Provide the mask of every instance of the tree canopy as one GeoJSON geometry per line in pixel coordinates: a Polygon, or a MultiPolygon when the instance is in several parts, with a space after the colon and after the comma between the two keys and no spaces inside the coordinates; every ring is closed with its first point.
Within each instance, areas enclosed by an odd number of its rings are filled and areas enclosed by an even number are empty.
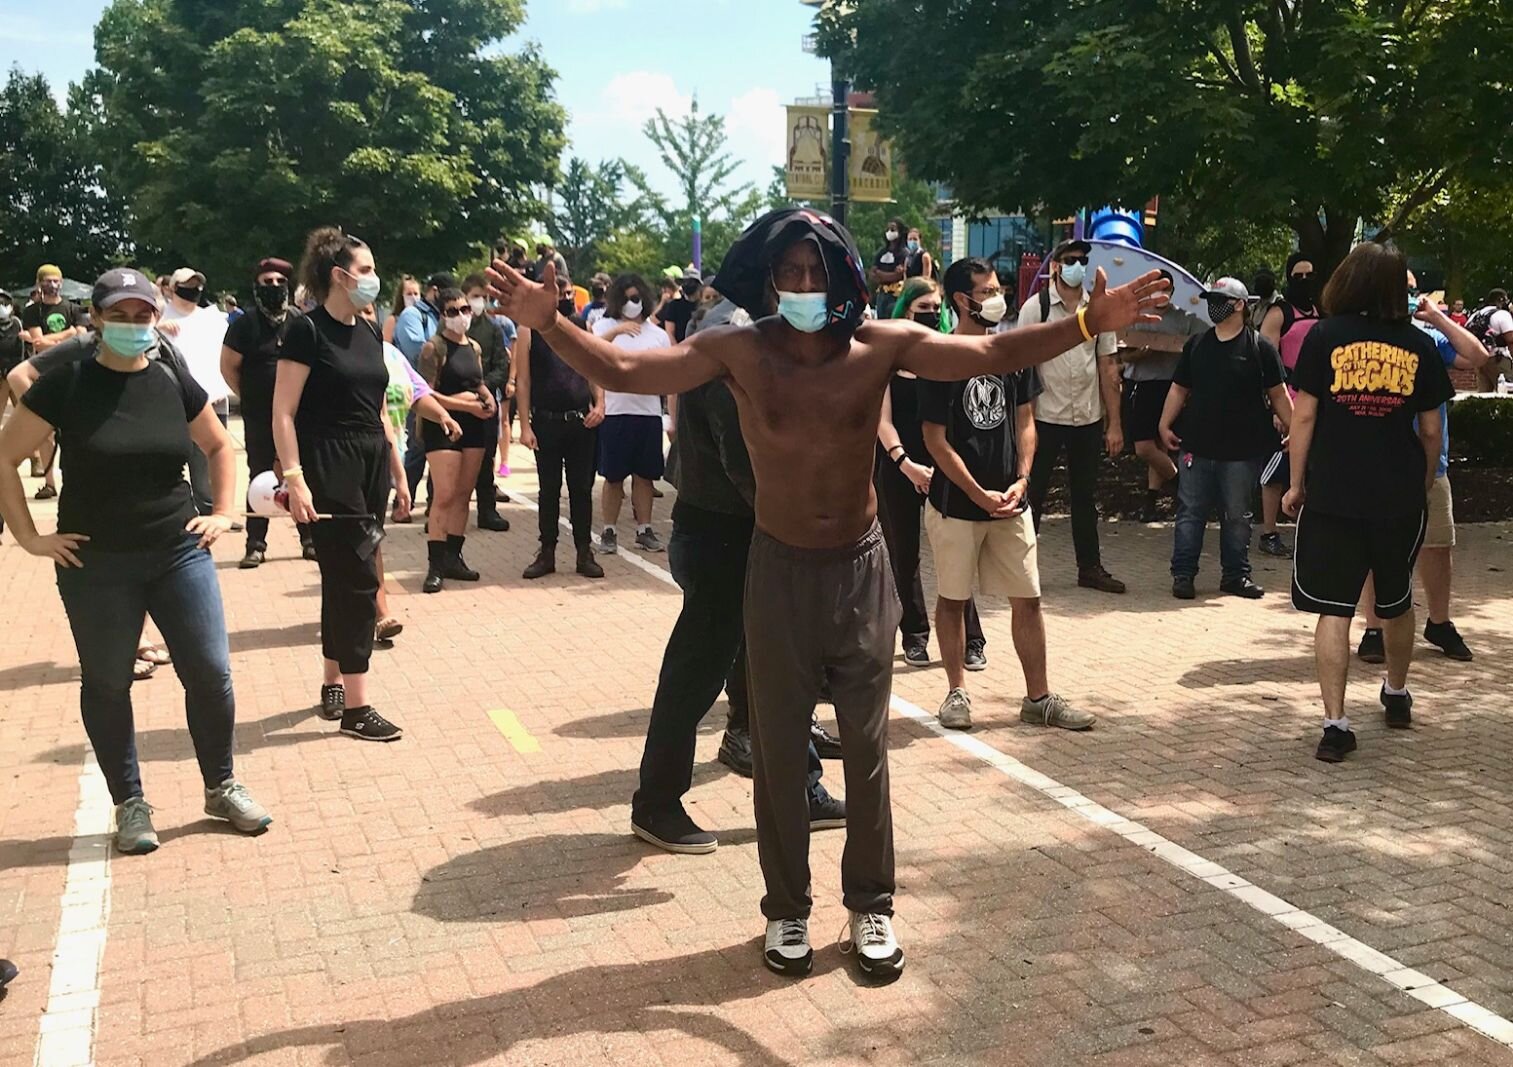
{"type": "Polygon", "coordinates": [[[543,215],[536,191],[555,179],[565,115],[550,93],[554,75],[532,48],[510,55],[488,47],[520,26],[522,0],[114,0],[96,28],[97,66],[82,83],[98,122],[94,135],[117,193],[130,202],[137,242],[161,249],[170,264],[189,263],[207,272],[214,288],[245,278],[255,257],[271,253],[297,259],[307,230],[324,223],[339,224],[373,245],[382,270],[420,273],[469,258],[480,246],[543,215]]]}
{"type": "Polygon", "coordinates": [[[822,47],[878,96],[882,121],[917,176],[947,181],[966,208],[1066,212],[1110,202],[1143,203],[1153,194],[1179,195],[1194,222],[1214,226],[1242,216],[1259,225],[1282,223],[1296,231],[1301,248],[1328,270],[1347,253],[1360,218],[1383,224],[1382,239],[1394,236],[1451,183],[1481,184],[1513,163],[1513,123],[1508,122],[1508,56],[1513,54],[1513,8],[1454,0],[1151,0],[1066,0],[1053,4],[1004,3],[999,0],[871,0],[864,4],[827,6],[820,17],[822,47]],[[899,26],[930,27],[911,37],[908,63],[898,62],[899,26]]]}

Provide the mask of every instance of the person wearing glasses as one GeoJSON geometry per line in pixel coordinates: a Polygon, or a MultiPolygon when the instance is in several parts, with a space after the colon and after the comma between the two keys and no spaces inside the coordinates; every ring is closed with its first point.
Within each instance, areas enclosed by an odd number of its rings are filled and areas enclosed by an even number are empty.
{"type": "MultiPolygon", "coordinates": [[[[1116,335],[1107,331],[1079,343],[1039,367],[1042,389],[1034,408],[1038,445],[1029,481],[1028,498],[1037,534],[1053,469],[1065,452],[1071,501],[1071,524],[1080,587],[1118,594],[1126,592],[1126,585],[1102,567],[1096,494],[1100,452],[1116,458],[1122,450],[1121,397],[1116,335]]],[[[1089,301],[1084,287],[1092,245],[1080,239],[1059,243],[1050,256],[1050,282],[1020,309],[1018,326],[1057,321],[1075,316],[1089,301]]],[[[988,299],[974,289],[973,300],[988,299]]]]}
{"type": "Polygon", "coordinates": [[[446,578],[474,583],[481,576],[462,559],[468,506],[485,453],[498,434],[498,406],[485,382],[481,346],[468,335],[472,325],[472,309],[460,288],[440,289],[441,327],[420,350],[420,373],[440,405],[449,411],[462,430],[461,437],[453,440],[439,423],[424,418],[420,424],[433,484],[428,527],[428,571],[422,587],[424,593],[439,593],[446,578]]]}

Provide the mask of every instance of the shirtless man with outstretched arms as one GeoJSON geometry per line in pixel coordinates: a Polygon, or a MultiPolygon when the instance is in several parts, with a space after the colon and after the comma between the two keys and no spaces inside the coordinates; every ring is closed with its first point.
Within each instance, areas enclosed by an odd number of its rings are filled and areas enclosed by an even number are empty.
{"type": "Polygon", "coordinates": [[[1090,336],[1157,319],[1169,286],[1154,272],[1112,290],[1100,271],[1083,315],[987,336],[946,335],[904,320],[864,321],[866,295],[854,240],[828,216],[805,209],[782,209],[754,222],[727,256],[714,286],[757,319],[750,326],[710,328],[668,348],[628,352],[578,329],[559,315],[552,269],[537,283],[497,260],[490,274],[501,309],[519,324],[542,331],[560,357],[594,383],[621,392],[676,395],[718,377],[726,378],[737,403],[756,481],[756,523],[747,578],[746,629],[752,696],[753,785],[760,861],[766,887],[761,909],[768,921],[764,963],[779,974],[806,975],[813,965],[806,924],[811,909],[805,760],[810,720],[822,676],[830,682],[844,753],[848,826],[841,878],[859,965],[864,973],[887,981],[901,973],[904,959],[891,927],[894,866],[886,735],[898,601],[877,523],[872,477],[877,415],[887,383],[900,368],[937,381],[1011,372],[1049,360],[1090,336]]]}

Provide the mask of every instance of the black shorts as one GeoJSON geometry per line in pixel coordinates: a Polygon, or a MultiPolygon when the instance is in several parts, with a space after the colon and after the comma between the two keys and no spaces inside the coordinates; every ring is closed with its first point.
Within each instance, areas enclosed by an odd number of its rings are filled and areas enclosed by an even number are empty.
{"type": "Polygon", "coordinates": [[[1374,578],[1375,614],[1382,619],[1396,618],[1411,610],[1414,566],[1426,532],[1426,512],[1423,508],[1405,513],[1359,518],[1325,514],[1305,506],[1299,515],[1296,529],[1291,601],[1298,610],[1337,617],[1353,617],[1368,574],[1374,578]]]}
{"type": "Polygon", "coordinates": [[[1273,454],[1262,467],[1259,483],[1263,486],[1280,488],[1284,491],[1290,487],[1290,462],[1287,451],[1283,449],[1273,454]]]}
{"type": "Polygon", "coordinates": [[[609,482],[620,482],[631,475],[652,480],[659,478],[664,474],[662,418],[654,415],[609,415],[598,428],[598,473],[609,482]]]}
{"type": "Polygon", "coordinates": [[[1125,381],[1126,413],[1126,438],[1132,442],[1159,440],[1159,423],[1167,396],[1172,384],[1170,380],[1125,381]]]}
{"type": "Polygon", "coordinates": [[[441,451],[460,451],[464,449],[486,449],[497,440],[499,422],[497,417],[486,419],[463,412],[452,412],[453,417],[462,429],[462,436],[456,442],[449,440],[439,424],[427,419],[421,419],[421,435],[426,453],[441,451]]]}

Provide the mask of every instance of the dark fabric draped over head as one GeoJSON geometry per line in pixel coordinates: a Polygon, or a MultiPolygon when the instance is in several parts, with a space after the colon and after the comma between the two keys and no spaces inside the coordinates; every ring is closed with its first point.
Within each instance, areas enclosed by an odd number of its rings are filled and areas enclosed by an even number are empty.
{"type": "Polygon", "coordinates": [[[830,326],[842,322],[854,329],[860,322],[869,298],[859,250],[850,232],[825,213],[805,208],[781,208],[770,212],[750,224],[726,255],[712,286],[756,319],[771,313],[767,303],[767,287],[772,266],[790,245],[805,238],[815,239],[826,265],[829,281],[830,326]]]}

